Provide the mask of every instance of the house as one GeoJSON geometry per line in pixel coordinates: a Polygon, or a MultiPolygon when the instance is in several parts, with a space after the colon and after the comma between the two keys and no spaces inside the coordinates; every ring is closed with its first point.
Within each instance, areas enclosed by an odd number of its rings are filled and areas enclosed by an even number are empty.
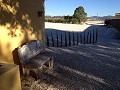
{"type": "Polygon", "coordinates": [[[116,13],[115,16],[116,19],[120,19],[120,13],[116,13]]]}
{"type": "Polygon", "coordinates": [[[120,13],[116,13],[115,16],[115,18],[113,19],[106,19],[104,23],[106,26],[111,26],[115,28],[119,31],[120,31],[120,13]]]}
{"type": "Polygon", "coordinates": [[[0,63],[14,63],[13,60],[12,51],[19,46],[24,43],[30,40],[36,40],[38,39],[43,41],[44,43],[44,27],[45,29],[44,20],[44,0],[0,0],[0,63]]]}

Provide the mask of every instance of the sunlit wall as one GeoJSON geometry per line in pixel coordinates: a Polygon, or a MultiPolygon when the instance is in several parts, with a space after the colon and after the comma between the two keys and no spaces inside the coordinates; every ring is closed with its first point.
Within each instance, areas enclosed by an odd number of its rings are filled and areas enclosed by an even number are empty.
{"type": "Polygon", "coordinates": [[[43,40],[44,43],[44,0],[0,0],[0,63],[13,63],[13,58],[12,51],[19,46],[24,43],[30,40],[34,40],[36,39],[43,40]]]}
{"type": "Polygon", "coordinates": [[[117,19],[120,19],[120,13],[116,13],[115,16],[117,19]]]}

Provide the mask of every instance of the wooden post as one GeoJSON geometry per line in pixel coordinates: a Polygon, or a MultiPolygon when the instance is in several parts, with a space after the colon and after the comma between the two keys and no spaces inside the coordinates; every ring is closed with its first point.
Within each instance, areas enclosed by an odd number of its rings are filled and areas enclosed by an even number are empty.
{"type": "Polygon", "coordinates": [[[86,37],[87,41],[86,39],[86,44],[90,43],[88,42],[89,36],[89,31],[87,34],[87,39],[86,37]]]}
{"type": "Polygon", "coordinates": [[[94,45],[94,28],[93,31],[93,37],[92,42],[94,45]]]}
{"type": "Polygon", "coordinates": [[[85,40],[86,40],[85,37],[85,31],[84,33],[84,43],[83,43],[84,45],[86,41],[85,40]]]}
{"type": "Polygon", "coordinates": [[[74,32],[73,33],[73,45],[75,45],[75,43],[74,32]]]}
{"type": "Polygon", "coordinates": [[[69,34],[69,46],[71,46],[71,40],[70,31],[69,34]]]}
{"type": "Polygon", "coordinates": [[[52,43],[52,47],[54,47],[54,39],[52,34],[51,32],[52,43]]]}
{"type": "Polygon", "coordinates": [[[96,42],[97,44],[98,36],[98,30],[96,28],[96,42]]]}
{"type": "Polygon", "coordinates": [[[67,46],[67,40],[66,31],[65,34],[65,46],[67,46]]]}
{"type": "Polygon", "coordinates": [[[82,45],[82,36],[80,31],[80,42],[82,45]]]}
{"type": "Polygon", "coordinates": [[[62,46],[62,33],[61,35],[61,48],[62,46]]]}
{"type": "Polygon", "coordinates": [[[49,39],[48,35],[46,35],[47,41],[47,47],[49,47],[49,39]]]}
{"type": "Polygon", "coordinates": [[[79,42],[79,37],[77,32],[77,46],[79,42]]]}
{"type": "Polygon", "coordinates": [[[90,40],[89,38],[90,41],[89,41],[91,45],[91,31],[90,32],[90,40]]]}
{"type": "Polygon", "coordinates": [[[59,43],[58,40],[58,35],[56,30],[56,34],[57,42],[57,48],[59,43]]]}

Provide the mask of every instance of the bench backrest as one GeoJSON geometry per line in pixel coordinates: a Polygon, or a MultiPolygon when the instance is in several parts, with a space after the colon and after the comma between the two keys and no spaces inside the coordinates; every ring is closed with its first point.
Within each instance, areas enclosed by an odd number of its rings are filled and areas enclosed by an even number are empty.
{"type": "Polygon", "coordinates": [[[29,60],[40,53],[44,51],[45,48],[44,47],[41,40],[33,40],[29,42],[22,46],[18,48],[18,52],[20,60],[20,62],[25,64],[25,63],[29,62],[29,60]]]}

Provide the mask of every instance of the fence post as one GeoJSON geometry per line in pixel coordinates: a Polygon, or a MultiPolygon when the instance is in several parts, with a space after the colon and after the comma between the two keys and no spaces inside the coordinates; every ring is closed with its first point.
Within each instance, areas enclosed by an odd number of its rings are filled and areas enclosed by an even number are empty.
{"type": "Polygon", "coordinates": [[[84,40],[83,38],[84,43],[83,43],[84,45],[86,40],[85,37],[85,31],[84,34],[84,40]]]}
{"type": "Polygon", "coordinates": [[[91,31],[90,32],[90,40],[89,38],[90,41],[89,41],[91,45],[91,31]]]}
{"type": "Polygon", "coordinates": [[[87,32],[86,44],[90,43],[88,42],[89,36],[89,32],[87,32]]]}
{"type": "Polygon", "coordinates": [[[56,30],[56,34],[57,42],[57,48],[58,46],[58,42],[59,44],[58,39],[58,35],[56,30]]]}
{"type": "Polygon", "coordinates": [[[67,42],[66,31],[65,34],[65,46],[67,46],[67,42]]]}
{"type": "Polygon", "coordinates": [[[96,42],[97,44],[98,36],[98,30],[96,28],[96,42]]]}
{"type": "Polygon", "coordinates": [[[69,34],[69,46],[71,46],[71,40],[70,31],[69,34]]]}
{"type": "Polygon", "coordinates": [[[46,33],[47,41],[47,47],[49,47],[49,39],[47,34],[46,33]]]}
{"type": "Polygon", "coordinates": [[[82,45],[82,36],[80,31],[80,42],[82,45]]]}
{"type": "Polygon", "coordinates": [[[77,46],[79,42],[79,40],[78,31],[77,33],[77,46]]]}
{"type": "Polygon", "coordinates": [[[73,33],[73,45],[75,45],[75,43],[74,32],[73,33]]]}
{"type": "Polygon", "coordinates": [[[62,33],[61,35],[61,48],[62,46],[62,33]]]}
{"type": "Polygon", "coordinates": [[[54,39],[52,34],[51,32],[52,43],[52,47],[54,47],[54,39]]]}
{"type": "Polygon", "coordinates": [[[93,37],[92,42],[94,45],[94,28],[93,31],[93,37]]]}

